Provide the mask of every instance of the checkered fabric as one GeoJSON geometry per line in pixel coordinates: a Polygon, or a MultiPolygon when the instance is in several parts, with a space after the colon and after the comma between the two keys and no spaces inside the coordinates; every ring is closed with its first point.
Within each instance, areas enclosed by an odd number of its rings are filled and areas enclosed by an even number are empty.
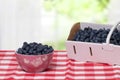
{"type": "Polygon", "coordinates": [[[120,80],[120,66],[113,66],[106,64],[101,64],[89,62],[85,63],[86,62],[79,62],[68,59],[67,54],[67,52],[63,51],[55,51],[53,57],[52,61],[50,65],[46,71],[37,73],[28,73],[22,70],[18,64],[16,60],[16,59],[15,55],[13,51],[0,51],[0,80],[120,80]]]}

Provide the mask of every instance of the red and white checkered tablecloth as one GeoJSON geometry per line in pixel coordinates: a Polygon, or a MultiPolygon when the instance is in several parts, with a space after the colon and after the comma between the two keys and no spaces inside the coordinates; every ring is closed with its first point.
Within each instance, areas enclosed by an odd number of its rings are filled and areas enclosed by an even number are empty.
{"type": "Polygon", "coordinates": [[[120,80],[120,66],[111,66],[106,64],[90,63],[77,62],[72,60],[68,59],[67,54],[67,52],[63,51],[55,51],[54,54],[53,59],[49,67],[46,71],[37,73],[28,73],[23,71],[18,64],[16,60],[16,59],[15,55],[13,51],[0,51],[0,80],[120,80]]]}

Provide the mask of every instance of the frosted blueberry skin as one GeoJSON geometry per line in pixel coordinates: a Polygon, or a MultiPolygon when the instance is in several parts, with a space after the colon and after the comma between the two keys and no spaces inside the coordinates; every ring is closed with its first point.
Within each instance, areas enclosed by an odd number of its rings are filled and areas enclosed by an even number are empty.
{"type": "MultiPolygon", "coordinates": [[[[84,28],[84,30],[81,30],[81,29],[77,32],[76,33],[73,39],[73,41],[89,42],[96,43],[105,43],[107,36],[110,30],[111,29],[106,29],[102,28],[104,29],[98,29],[100,30],[93,29],[89,27],[85,27],[87,28],[84,28]]],[[[116,29],[115,29],[111,37],[110,42],[111,44],[120,45],[120,31],[119,31],[116,29]]]]}
{"type": "Polygon", "coordinates": [[[38,55],[47,54],[53,52],[54,50],[52,46],[44,45],[42,43],[38,43],[34,42],[30,43],[24,42],[22,46],[23,47],[18,48],[16,52],[20,54],[31,55],[38,55]]]}

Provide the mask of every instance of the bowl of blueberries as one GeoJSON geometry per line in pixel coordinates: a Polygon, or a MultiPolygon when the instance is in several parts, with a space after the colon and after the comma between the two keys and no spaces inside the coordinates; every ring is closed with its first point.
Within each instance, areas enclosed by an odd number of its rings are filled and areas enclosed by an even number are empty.
{"type": "Polygon", "coordinates": [[[30,43],[24,42],[22,46],[23,47],[18,48],[16,52],[16,58],[20,66],[24,71],[29,72],[41,72],[47,69],[52,59],[53,54],[54,50],[52,46],[44,45],[42,43],[32,42],[30,43]]]}

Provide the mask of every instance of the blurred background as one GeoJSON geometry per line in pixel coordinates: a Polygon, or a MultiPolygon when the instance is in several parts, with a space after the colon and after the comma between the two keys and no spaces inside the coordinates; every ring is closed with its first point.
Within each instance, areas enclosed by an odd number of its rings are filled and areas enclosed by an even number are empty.
{"type": "Polygon", "coordinates": [[[0,49],[16,49],[21,46],[23,42],[27,41],[28,42],[36,42],[50,45],[54,47],[54,49],[59,50],[65,50],[65,41],[66,41],[70,30],[73,24],[74,24],[77,22],[89,22],[93,23],[110,24],[114,24],[120,20],[119,18],[120,14],[119,6],[120,0],[0,0],[0,49]]]}

